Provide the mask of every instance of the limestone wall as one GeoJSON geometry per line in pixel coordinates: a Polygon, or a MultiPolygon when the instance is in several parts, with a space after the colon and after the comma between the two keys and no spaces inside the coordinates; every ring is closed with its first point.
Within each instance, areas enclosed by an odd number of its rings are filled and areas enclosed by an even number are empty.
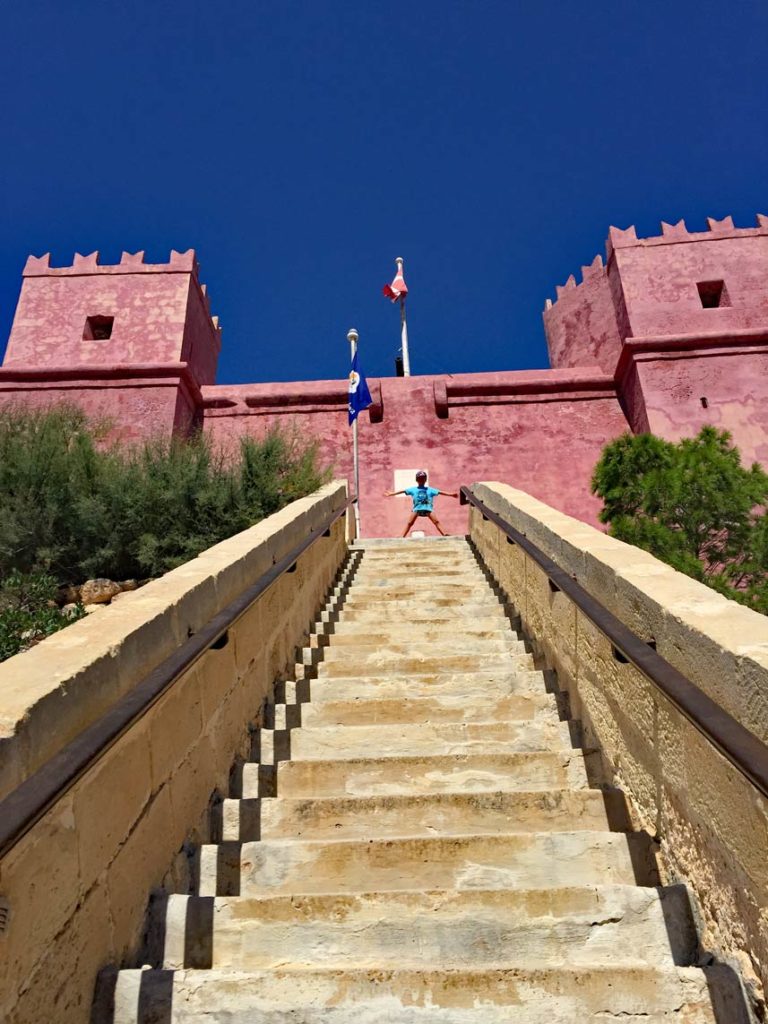
{"type": "MultiPolygon", "coordinates": [[[[283,575],[229,630],[225,645],[207,652],[0,863],[0,895],[10,903],[9,926],[0,938],[0,1019],[9,1024],[85,1024],[88,1020],[95,976],[103,964],[129,962],[140,944],[148,893],[170,877],[183,886],[187,860],[178,854],[186,840],[200,838],[213,792],[225,792],[234,757],[247,753],[250,723],[256,722],[275,679],[290,668],[347,550],[344,516],[300,557],[295,571],[283,575]]],[[[5,791],[45,761],[253,582],[303,540],[346,500],[346,485],[337,481],[212,549],[173,572],[0,666],[0,706],[5,735],[1,749],[5,791]]]]}
{"type": "MultiPolygon", "coordinates": [[[[768,816],[763,798],[635,667],[616,658],[610,642],[560,590],[554,593],[540,567],[473,507],[470,513],[471,536],[488,567],[520,614],[524,626],[570,696],[573,714],[583,722],[585,748],[600,751],[601,779],[625,789],[636,823],[659,841],[664,881],[684,880],[692,889],[701,918],[703,948],[737,962],[745,978],[758,989],[768,983],[768,816]]],[[[657,651],[764,742],[768,742],[768,619],[725,598],[667,566],[645,552],[614,539],[504,484],[486,483],[472,488],[479,499],[548,555],[641,638],[655,642],[657,651]]]]}

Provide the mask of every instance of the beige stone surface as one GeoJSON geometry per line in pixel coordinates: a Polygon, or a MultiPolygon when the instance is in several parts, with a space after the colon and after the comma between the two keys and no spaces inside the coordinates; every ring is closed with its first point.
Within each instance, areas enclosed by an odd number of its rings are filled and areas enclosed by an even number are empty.
{"type": "MultiPolygon", "coordinates": [[[[578,748],[581,731],[516,633],[516,622],[486,581],[466,542],[453,540],[358,542],[297,658],[291,678],[281,682],[248,758],[216,812],[212,842],[203,842],[196,854],[195,896],[185,887],[170,897],[157,923],[163,945],[157,970],[119,972],[113,1024],[146,1024],[148,1019],[181,1024],[354,1024],[568,1024],[620,1020],[627,1024],[745,1024],[723,968],[697,968],[698,944],[684,886],[656,887],[654,846],[633,828],[621,791],[591,787],[594,756],[578,748]]],[[[542,631],[537,658],[564,636],[562,662],[577,670],[586,641],[594,648],[595,669],[583,675],[590,742],[601,714],[624,746],[622,768],[633,784],[647,768],[649,749],[661,758],[660,709],[643,688],[630,700],[638,679],[621,671],[598,636],[590,636],[561,594],[554,594],[475,517],[499,572],[523,574],[516,584],[542,631]],[[597,698],[604,661],[611,668],[597,698]]],[[[280,636],[268,634],[273,621],[301,631],[308,611],[277,589],[255,622],[276,661],[285,654],[280,636]]],[[[229,671],[264,662],[237,636],[229,671]]],[[[326,570],[308,563],[293,575],[306,581],[326,570]]],[[[185,760],[175,773],[181,786],[194,770],[185,760]]],[[[693,784],[690,796],[706,810],[706,791],[693,784]]]]}
{"type": "MultiPolygon", "coordinates": [[[[385,795],[464,792],[506,792],[587,787],[587,778],[581,753],[570,749],[503,754],[460,754],[430,757],[413,754],[409,756],[378,758],[373,751],[368,757],[337,760],[291,761],[279,766],[279,792],[287,798],[385,795]]],[[[259,791],[257,766],[245,765],[243,791],[245,797],[258,798],[259,791]]]]}
{"type": "MultiPolygon", "coordinates": [[[[569,691],[572,711],[582,720],[586,745],[602,751],[603,777],[627,791],[635,823],[659,840],[667,877],[687,881],[701,913],[704,946],[734,960],[758,993],[768,980],[768,839],[765,800],[637,669],[619,661],[606,637],[561,593],[552,593],[539,566],[496,530],[495,538],[481,515],[473,511],[473,538],[519,613],[535,647],[557,671],[560,682],[569,691]]],[[[481,500],[551,556],[590,593],[646,641],[654,640],[658,652],[760,739],[768,738],[768,619],[721,596],[643,552],[579,523],[505,484],[481,484],[476,489],[481,500]]]]}
{"type": "MultiPolygon", "coordinates": [[[[181,970],[172,979],[173,1024],[199,1024],[210,1019],[208,1008],[214,1004],[227,1024],[261,1024],[286,1018],[313,1024],[493,1024],[511,1024],[511,1011],[525,1024],[602,1024],[613,1019],[622,1024],[718,1024],[711,1004],[710,987],[718,984],[718,972],[686,968],[644,968],[639,965],[628,968],[524,969],[492,968],[447,970],[369,969],[280,969],[254,972],[181,970]]],[[[115,1024],[134,1024],[140,976],[126,972],[120,979],[115,1024]]],[[[167,1004],[159,998],[156,1006],[164,1010],[167,1004]]]]}
{"type": "MultiPolygon", "coordinates": [[[[656,640],[658,652],[701,687],[760,738],[768,739],[768,618],[731,601],[660,562],[646,552],[608,536],[554,510],[530,496],[505,484],[477,484],[476,493],[488,506],[520,530],[549,555],[626,624],[656,640]]],[[[501,549],[498,537],[494,542],[494,549],[501,549]]],[[[482,547],[483,530],[477,536],[482,547]]],[[[490,523],[482,523],[486,533],[490,523]]]]}
{"type": "MultiPolygon", "coordinates": [[[[0,663],[0,797],[49,758],[192,634],[278,559],[298,543],[344,500],[344,484],[335,482],[238,535],[219,544],[184,565],[145,586],[104,616],[88,617],[55,634],[30,650],[0,663]]],[[[339,522],[332,538],[321,541],[338,567],[344,552],[344,524],[339,522]]],[[[289,651],[280,649],[278,660],[285,662],[289,651]]],[[[326,568],[328,583],[334,569],[326,568]]]]}
{"type": "MultiPolygon", "coordinates": [[[[677,904],[685,896],[675,889],[663,893],[634,886],[602,886],[543,890],[521,889],[371,893],[355,896],[219,899],[215,900],[216,938],[213,967],[226,967],[236,962],[244,971],[300,966],[336,966],[342,960],[349,970],[377,964],[380,968],[461,968],[499,965],[535,969],[593,964],[598,959],[609,965],[631,967],[655,965],[669,953],[668,919],[680,914],[677,904]]],[[[184,968],[183,943],[167,932],[166,939],[166,969],[184,968]]],[[[171,897],[181,905],[169,908],[169,929],[183,930],[190,897],[171,897]]]]}
{"type": "MultiPolygon", "coordinates": [[[[221,646],[205,653],[55,806],[0,863],[0,895],[11,903],[10,928],[0,938],[0,1019],[19,1024],[87,1024],[97,968],[136,955],[145,926],[148,895],[176,871],[184,841],[206,835],[212,795],[226,788],[234,759],[250,750],[250,725],[257,720],[277,675],[290,669],[295,649],[305,638],[347,550],[343,520],[300,557],[298,568],[261,596],[256,607],[232,626],[221,646]]],[[[75,625],[0,666],[0,782],[10,790],[142,678],[167,655],[308,534],[345,500],[345,486],[336,482],[134,593],[117,607],[75,625]]]]}
{"type": "MultiPolygon", "coordinates": [[[[262,834],[275,838],[335,839],[368,838],[374,832],[381,838],[388,836],[395,838],[407,833],[425,838],[431,835],[464,835],[500,833],[599,830],[609,828],[605,796],[598,790],[551,789],[500,793],[452,792],[443,794],[354,797],[293,800],[286,798],[264,800],[260,809],[262,834]]],[[[237,806],[227,809],[233,823],[244,820],[243,809],[237,806]]],[[[240,827],[235,838],[247,839],[240,827]]],[[[241,801],[226,801],[239,806],[241,801]]]]}

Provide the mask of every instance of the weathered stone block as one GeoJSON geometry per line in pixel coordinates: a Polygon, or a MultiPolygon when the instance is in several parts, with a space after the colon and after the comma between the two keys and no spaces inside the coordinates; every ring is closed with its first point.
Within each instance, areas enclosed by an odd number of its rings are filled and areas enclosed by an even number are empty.
{"type": "Polygon", "coordinates": [[[0,866],[0,893],[9,901],[11,914],[8,931],[0,940],[0,991],[15,991],[21,988],[52,942],[70,920],[83,894],[80,883],[80,866],[73,793],[69,793],[6,855],[0,866]]]}
{"type": "MultiPolygon", "coordinates": [[[[157,791],[173,775],[176,768],[199,738],[203,728],[201,685],[202,666],[199,671],[192,670],[184,674],[155,705],[148,716],[148,724],[151,753],[153,791],[157,791]]],[[[214,659],[219,652],[208,652],[202,660],[214,659]]]]}
{"type": "Polygon", "coordinates": [[[133,830],[122,845],[106,872],[106,880],[113,931],[113,954],[119,962],[137,947],[141,935],[147,903],[151,890],[160,884],[176,849],[180,847],[183,837],[179,840],[179,830],[175,829],[169,787],[165,786],[156,793],[133,830]]]}
{"type": "Polygon", "coordinates": [[[79,854],[81,891],[88,891],[96,879],[107,867],[149,802],[152,791],[152,757],[150,749],[150,728],[146,718],[119,741],[78,783],[73,792],[75,823],[79,854]]]}
{"type": "Polygon", "coordinates": [[[112,925],[107,894],[104,885],[97,885],[88,893],[70,919],[66,929],[55,937],[45,949],[43,958],[34,970],[24,981],[20,1002],[4,1016],[0,1003],[0,1018],[10,1024],[37,1024],[54,1021],[58,1024],[82,1024],[89,1021],[95,981],[99,968],[113,958],[112,925]]]}
{"type": "MultiPolygon", "coordinates": [[[[667,878],[687,880],[696,894],[705,918],[705,942],[739,959],[744,968],[764,975],[768,952],[765,903],[768,890],[766,813],[764,802],[754,788],[646,677],[614,651],[610,642],[582,612],[576,612],[574,629],[569,616],[558,612],[558,602],[569,604],[562,594],[548,594],[542,573],[528,560],[524,564],[524,624],[570,691],[572,709],[582,720],[586,744],[599,747],[609,780],[623,787],[630,798],[634,820],[660,839],[667,878]]],[[[642,640],[654,641],[658,652],[757,736],[768,736],[768,620],[674,571],[648,554],[597,532],[502,484],[478,485],[477,493],[487,504],[523,532],[642,640]]],[[[521,562],[506,554],[498,570],[507,588],[520,587],[521,562]],[[518,580],[509,579],[516,568],[518,580]]],[[[493,542],[476,517],[470,521],[484,549],[492,550],[493,542]]]]}

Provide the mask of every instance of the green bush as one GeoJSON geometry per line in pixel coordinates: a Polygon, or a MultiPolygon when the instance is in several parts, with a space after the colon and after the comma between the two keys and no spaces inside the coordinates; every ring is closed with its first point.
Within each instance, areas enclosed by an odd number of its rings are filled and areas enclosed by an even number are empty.
{"type": "Polygon", "coordinates": [[[43,573],[25,574],[13,572],[0,583],[0,661],[8,658],[86,614],[81,606],[77,606],[71,615],[66,616],[60,611],[56,602],[58,591],[56,579],[43,573]]]}
{"type": "Polygon", "coordinates": [[[101,576],[117,580],[158,576],[320,486],[328,477],[317,468],[316,446],[303,443],[296,433],[272,431],[261,442],[247,437],[228,458],[201,434],[187,440],[153,441],[134,447],[105,444],[107,425],[91,422],[77,406],[57,406],[42,412],[12,406],[0,410],[0,582],[15,574],[43,574],[62,586],[101,576]]]}
{"type": "Polygon", "coordinates": [[[704,426],[698,435],[675,444],[652,435],[624,435],[606,446],[593,474],[592,491],[605,501],[600,516],[613,536],[646,549],[670,565],[731,598],[768,614],[768,476],[757,463],[745,469],[728,433],[704,426]]]}

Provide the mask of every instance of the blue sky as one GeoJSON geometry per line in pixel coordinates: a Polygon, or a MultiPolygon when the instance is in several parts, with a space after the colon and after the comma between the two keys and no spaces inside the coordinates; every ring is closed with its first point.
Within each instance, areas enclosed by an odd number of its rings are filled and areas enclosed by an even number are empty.
{"type": "Polygon", "coordinates": [[[55,264],[98,248],[105,262],[142,247],[150,260],[164,260],[170,248],[195,247],[224,333],[219,382],[341,377],[348,371],[347,329],[358,327],[364,367],[369,376],[391,374],[399,339],[398,311],[380,295],[398,254],[405,256],[413,372],[422,373],[546,367],[541,308],[556,286],[602,250],[609,223],[657,235],[660,218],[703,229],[706,216],[734,215],[737,225],[752,226],[755,212],[768,212],[768,146],[765,57],[768,40],[768,5],[761,2],[524,2],[485,0],[397,3],[241,0],[144,2],[26,0],[0,9],[0,87],[4,98],[0,166],[0,340],[7,337],[26,254],[52,250],[55,264]]]}

